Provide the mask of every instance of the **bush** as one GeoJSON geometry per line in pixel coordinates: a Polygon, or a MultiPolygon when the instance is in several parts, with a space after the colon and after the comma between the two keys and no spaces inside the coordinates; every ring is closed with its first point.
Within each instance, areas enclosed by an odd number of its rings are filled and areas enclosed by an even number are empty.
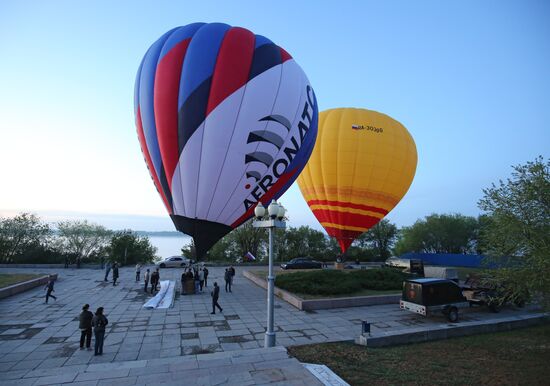
{"type": "Polygon", "coordinates": [[[312,295],[338,295],[351,294],[364,290],[400,290],[404,279],[408,278],[408,275],[396,270],[383,268],[383,269],[358,270],[350,271],[329,270],[289,273],[278,275],[275,281],[276,286],[291,292],[312,295]]]}

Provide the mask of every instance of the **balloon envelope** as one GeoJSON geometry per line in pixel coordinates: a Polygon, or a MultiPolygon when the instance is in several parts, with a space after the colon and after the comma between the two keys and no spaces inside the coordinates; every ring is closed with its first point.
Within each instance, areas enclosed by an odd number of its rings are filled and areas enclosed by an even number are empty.
{"type": "Polygon", "coordinates": [[[314,145],[317,131],[318,111],[314,93],[304,72],[286,51],[264,37],[241,28],[219,23],[195,23],[168,31],[151,46],[145,55],[138,70],[135,87],[135,118],[140,145],[149,171],[163,202],[177,229],[192,236],[199,259],[220,238],[252,216],[254,208],[261,199],[264,204],[281,196],[296,178],[309,158],[314,145]]]}
{"type": "Polygon", "coordinates": [[[344,253],[356,237],[375,225],[395,207],[408,190],[415,174],[417,159],[416,147],[412,137],[403,125],[386,115],[371,110],[348,108],[325,110],[319,114],[319,131],[317,141],[309,161],[298,179],[300,189],[311,210],[329,235],[337,239],[344,253]]]}

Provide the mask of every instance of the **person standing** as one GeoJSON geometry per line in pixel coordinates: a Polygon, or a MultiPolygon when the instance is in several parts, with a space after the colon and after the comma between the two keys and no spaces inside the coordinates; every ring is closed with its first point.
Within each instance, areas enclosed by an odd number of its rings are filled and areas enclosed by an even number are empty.
{"type": "Polygon", "coordinates": [[[181,291],[182,295],[185,295],[186,293],[185,287],[186,285],[187,275],[185,271],[183,271],[181,277],[181,291]]]}
{"type": "Polygon", "coordinates": [[[95,345],[95,356],[103,354],[103,345],[104,341],[105,329],[108,323],[108,319],[104,316],[103,311],[104,313],[104,307],[99,307],[96,312],[92,320],[92,325],[94,329],[95,345]]]}
{"type": "Polygon", "coordinates": [[[229,270],[226,267],[224,275],[225,285],[225,291],[227,292],[231,292],[231,274],[229,270]]]}
{"type": "Polygon", "coordinates": [[[199,279],[199,284],[201,293],[203,291],[204,281],[204,272],[202,268],[200,268],[198,275],[199,279]]]}
{"type": "Polygon", "coordinates": [[[209,272],[207,268],[205,267],[203,268],[204,276],[204,286],[207,287],[207,280],[209,272]]]}
{"type": "Polygon", "coordinates": [[[144,287],[144,291],[147,292],[148,285],[150,278],[150,271],[151,270],[147,269],[144,275],[144,281],[145,285],[144,287]]]}
{"type": "Polygon", "coordinates": [[[136,278],[136,282],[139,282],[140,281],[141,265],[140,263],[137,263],[135,268],[136,278]]]}
{"type": "Polygon", "coordinates": [[[108,276],[111,269],[111,263],[109,262],[107,262],[105,266],[105,276],[104,281],[108,281],[108,276]]]}
{"type": "Polygon", "coordinates": [[[219,288],[216,281],[215,283],[214,281],[214,287],[212,293],[211,291],[212,301],[212,306],[213,312],[212,310],[211,314],[215,314],[215,311],[216,307],[218,308],[220,312],[223,312],[223,310],[219,304],[218,305],[219,293],[219,288]]]}
{"type": "Polygon", "coordinates": [[[235,274],[236,273],[235,268],[231,265],[229,269],[230,275],[230,285],[232,285],[234,284],[234,280],[235,274]]]}
{"type": "Polygon", "coordinates": [[[116,261],[113,265],[113,271],[112,275],[113,279],[113,286],[116,286],[116,282],[119,276],[119,273],[118,264],[116,261]]]}
{"type": "Polygon", "coordinates": [[[195,269],[194,272],[194,284],[195,294],[197,294],[199,293],[200,285],[199,273],[197,269],[195,269]]]}
{"type": "Polygon", "coordinates": [[[56,291],[54,291],[54,277],[50,275],[49,278],[48,282],[44,288],[47,291],[46,294],[45,302],[47,305],[48,301],[49,297],[51,297],[55,299],[53,300],[57,300],[57,297],[51,294],[56,291]]]}
{"type": "Polygon", "coordinates": [[[93,314],[89,309],[89,304],[85,304],[82,308],[82,312],[80,313],[79,320],[79,327],[81,331],[80,344],[80,349],[84,349],[84,344],[86,341],[86,347],[89,351],[91,348],[92,326],[93,314]]]}
{"type": "Polygon", "coordinates": [[[157,286],[159,282],[160,278],[159,268],[158,268],[152,273],[151,278],[151,294],[153,294],[153,291],[157,291],[157,286]]]}

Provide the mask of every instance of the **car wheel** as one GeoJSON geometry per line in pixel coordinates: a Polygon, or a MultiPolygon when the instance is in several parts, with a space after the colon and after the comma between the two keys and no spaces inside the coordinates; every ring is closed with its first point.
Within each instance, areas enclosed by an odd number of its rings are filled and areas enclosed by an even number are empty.
{"type": "Polygon", "coordinates": [[[162,263],[158,266],[161,268],[165,268],[167,266],[163,263],[162,263]]]}
{"type": "Polygon", "coordinates": [[[450,322],[454,323],[458,321],[459,317],[458,310],[456,307],[452,307],[448,310],[447,314],[447,318],[450,322]]]}
{"type": "Polygon", "coordinates": [[[181,263],[180,266],[181,267],[185,267],[185,263],[181,263]]]}
{"type": "Polygon", "coordinates": [[[491,312],[495,313],[499,313],[501,308],[499,304],[496,302],[490,302],[488,305],[489,308],[491,312]]]}

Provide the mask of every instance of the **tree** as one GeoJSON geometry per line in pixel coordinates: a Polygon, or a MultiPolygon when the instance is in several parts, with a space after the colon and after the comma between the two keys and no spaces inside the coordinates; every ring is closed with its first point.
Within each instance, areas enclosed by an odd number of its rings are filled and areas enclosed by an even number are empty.
{"type": "Polygon", "coordinates": [[[391,256],[391,249],[397,237],[398,231],[397,226],[386,219],[383,219],[372,228],[360,236],[356,241],[357,246],[363,249],[372,249],[378,261],[384,261],[391,256]]]}
{"type": "Polygon", "coordinates": [[[497,261],[514,257],[520,260],[520,264],[510,265],[494,271],[494,275],[500,282],[513,284],[509,289],[513,292],[511,297],[518,297],[527,290],[533,294],[541,294],[546,305],[550,307],[550,160],[545,161],[541,155],[535,161],[513,167],[512,176],[505,181],[500,180],[498,184],[492,184],[491,187],[483,190],[484,196],[477,204],[488,218],[486,225],[481,232],[481,236],[486,253],[497,261]]]}
{"type": "Polygon", "coordinates": [[[58,232],[58,237],[57,241],[59,247],[62,252],[76,255],[77,267],[82,259],[87,259],[95,254],[99,254],[104,247],[109,243],[112,233],[103,226],[89,223],[86,220],[82,221],[62,221],[57,224],[58,232]]]}
{"type": "Polygon", "coordinates": [[[252,253],[254,256],[259,257],[260,248],[267,242],[267,236],[265,231],[261,228],[257,228],[253,227],[251,219],[232,231],[229,236],[229,239],[233,241],[235,245],[235,251],[238,257],[243,257],[248,252],[252,253]]]}
{"type": "Polygon", "coordinates": [[[398,255],[408,252],[439,253],[451,253],[460,254],[475,253],[478,235],[479,225],[477,218],[456,214],[432,214],[424,219],[416,221],[411,227],[405,227],[401,229],[400,236],[395,248],[395,253],[398,255]]]}
{"type": "Polygon", "coordinates": [[[38,249],[45,249],[52,233],[48,224],[43,223],[38,216],[30,213],[22,213],[12,218],[0,219],[0,261],[10,262],[14,262],[21,257],[28,253],[36,251],[38,249]]]}
{"type": "Polygon", "coordinates": [[[152,263],[155,259],[157,248],[152,245],[147,237],[138,235],[130,230],[123,230],[115,233],[111,238],[110,243],[106,248],[110,260],[117,263],[124,265],[140,263],[152,263]]]}

